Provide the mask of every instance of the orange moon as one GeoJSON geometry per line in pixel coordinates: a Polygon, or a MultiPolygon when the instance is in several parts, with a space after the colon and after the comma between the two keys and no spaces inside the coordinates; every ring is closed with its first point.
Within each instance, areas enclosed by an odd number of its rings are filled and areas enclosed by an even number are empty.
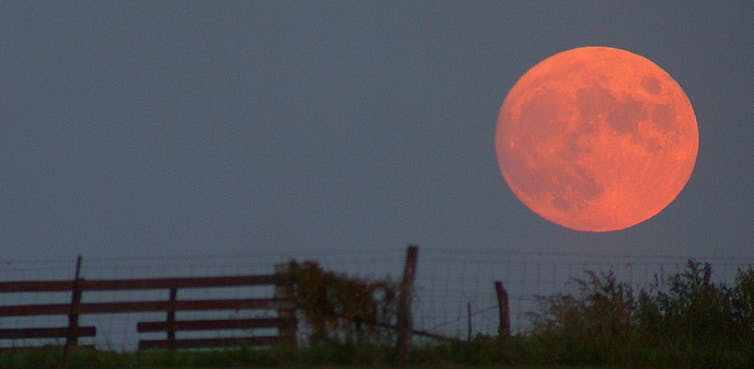
{"type": "Polygon", "coordinates": [[[556,224],[578,231],[603,232],[625,229],[655,216],[674,200],[689,180],[695,164],[699,141],[697,123],[691,103],[679,84],[662,68],[642,56],[620,49],[605,47],[581,47],[556,54],[535,65],[518,80],[506,96],[498,116],[495,139],[496,154],[502,175],[516,197],[535,213],[556,224]]]}

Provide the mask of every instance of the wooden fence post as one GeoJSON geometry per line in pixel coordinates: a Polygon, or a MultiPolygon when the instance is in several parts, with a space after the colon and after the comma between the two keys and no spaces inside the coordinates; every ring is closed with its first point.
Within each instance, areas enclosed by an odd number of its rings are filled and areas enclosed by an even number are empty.
{"type": "MultiPolygon", "coordinates": [[[[279,329],[279,335],[281,340],[292,347],[296,347],[297,343],[297,323],[295,307],[282,307],[278,308],[278,318],[284,321],[279,329]]],[[[278,278],[275,289],[275,299],[288,301],[293,300],[295,291],[294,292],[293,282],[290,277],[290,264],[279,264],[275,266],[275,273],[278,278]]]]}
{"type": "Polygon", "coordinates": [[[169,306],[166,319],[167,323],[167,334],[168,346],[169,350],[175,350],[176,330],[176,308],[177,292],[177,288],[173,287],[170,290],[169,302],[169,306]]]}
{"type": "Polygon", "coordinates": [[[413,288],[416,272],[418,253],[418,246],[414,245],[408,245],[403,276],[400,287],[400,292],[398,304],[398,329],[396,347],[395,353],[397,362],[402,365],[407,361],[412,335],[413,329],[411,311],[411,306],[413,294],[413,288]]]}
{"type": "Polygon", "coordinates": [[[80,278],[80,272],[82,259],[81,255],[78,255],[76,263],[75,276],[72,282],[71,301],[69,309],[67,335],[63,353],[62,366],[66,366],[69,348],[72,345],[77,345],[79,332],[78,333],[79,309],[82,291],[79,284],[80,278]]]}
{"type": "Polygon", "coordinates": [[[507,292],[504,288],[502,282],[498,281],[494,281],[498,303],[499,311],[499,325],[498,332],[500,336],[506,337],[510,335],[510,328],[509,307],[508,296],[507,292]]]}

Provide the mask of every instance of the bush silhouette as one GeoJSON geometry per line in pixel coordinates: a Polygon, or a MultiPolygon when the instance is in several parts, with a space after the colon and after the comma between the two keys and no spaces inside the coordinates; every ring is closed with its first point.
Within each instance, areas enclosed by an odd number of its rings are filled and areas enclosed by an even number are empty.
{"type": "Polygon", "coordinates": [[[754,269],[738,270],[733,287],[713,284],[711,264],[698,262],[692,259],[688,261],[685,269],[664,281],[655,278],[656,283],[635,293],[630,285],[618,281],[612,271],[600,274],[586,270],[584,279],[575,279],[578,289],[577,294],[557,294],[539,299],[540,312],[532,314],[533,328],[528,335],[548,349],[558,363],[569,364],[623,364],[681,366],[692,365],[713,366],[754,365],[754,269]]]}

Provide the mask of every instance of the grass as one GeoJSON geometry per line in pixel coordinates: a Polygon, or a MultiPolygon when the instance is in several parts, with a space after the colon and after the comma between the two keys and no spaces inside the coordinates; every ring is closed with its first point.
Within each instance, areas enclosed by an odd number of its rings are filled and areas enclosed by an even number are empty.
{"type": "MultiPolygon", "coordinates": [[[[390,350],[385,348],[371,347],[356,348],[348,345],[330,345],[294,350],[275,348],[268,350],[257,350],[247,349],[200,351],[181,351],[175,352],[154,350],[122,353],[78,349],[70,353],[67,367],[81,369],[137,368],[152,369],[183,368],[187,369],[256,368],[284,368],[288,369],[305,368],[376,368],[397,367],[390,364],[390,350]]],[[[478,359],[486,353],[479,351],[473,353],[464,351],[466,349],[458,347],[438,347],[417,349],[413,353],[410,365],[400,367],[418,369],[439,367],[451,369],[478,368],[504,368],[533,369],[542,367],[535,365],[512,365],[504,366],[480,363],[478,359]]],[[[0,367],[4,369],[59,368],[63,352],[58,348],[42,348],[42,349],[0,353],[0,367]]],[[[555,368],[578,368],[566,366],[547,366],[555,368]]]]}
{"type": "MultiPolygon", "coordinates": [[[[408,365],[399,368],[502,368],[532,369],[544,368],[754,368],[754,269],[740,270],[732,287],[711,283],[710,265],[689,261],[687,269],[669,278],[668,283],[635,293],[629,285],[616,280],[612,273],[602,274],[587,272],[587,278],[577,280],[580,290],[575,294],[557,294],[542,298],[540,311],[532,316],[533,328],[525,334],[512,337],[493,337],[479,336],[468,342],[415,346],[410,353],[408,365]]],[[[322,331],[313,342],[320,343],[294,349],[289,348],[181,351],[141,351],[125,353],[76,349],[70,353],[67,368],[86,369],[109,369],[142,368],[146,369],[297,368],[382,368],[395,367],[391,344],[378,344],[374,342],[390,342],[389,336],[380,336],[378,331],[354,340],[362,344],[349,343],[348,335],[322,331]]],[[[22,369],[61,368],[62,351],[58,348],[42,348],[35,350],[0,353],[0,369],[22,369]]],[[[338,284],[330,281],[325,286],[343,285],[346,291],[370,286],[344,283],[338,284]]],[[[368,311],[372,305],[367,302],[360,307],[368,311]]],[[[349,300],[343,299],[332,303],[341,305],[349,300]]],[[[350,329],[339,333],[353,333],[350,329]]]]}
{"type": "MultiPolygon", "coordinates": [[[[500,369],[579,368],[625,368],[648,367],[675,368],[737,368],[750,367],[754,360],[754,350],[713,350],[701,348],[692,351],[687,347],[658,347],[629,352],[612,363],[595,357],[595,353],[587,350],[574,350],[579,360],[569,362],[560,356],[560,348],[547,346],[551,343],[541,341],[534,337],[515,337],[504,340],[484,337],[479,337],[469,342],[434,346],[416,347],[412,352],[407,366],[392,365],[391,349],[386,347],[333,344],[296,349],[274,348],[266,350],[245,349],[193,351],[169,351],[155,350],[119,353],[119,352],[76,349],[70,353],[67,368],[86,369],[119,369],[132,368],[155,369],[212,369],[283,368],[287,369],[340,368],[415,368],[479,369],[494,368],[500,369]]],[[[62,349],[57,348],[42,349],[0,353],[0,369],[20,369],[61,368],[62,349]]]]}

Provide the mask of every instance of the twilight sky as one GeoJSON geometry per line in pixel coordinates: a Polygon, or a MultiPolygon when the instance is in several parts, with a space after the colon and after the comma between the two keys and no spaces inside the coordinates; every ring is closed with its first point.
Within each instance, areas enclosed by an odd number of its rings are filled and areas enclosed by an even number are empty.
{"type": "Polygon", "coordinates": [[[698,256],[751,256],[754,249],[754,163],[752,10],[750,1],[544,2],[399,2],[229,1],[225,2],[133,1],[5,1],[0,1],[0,253],[3,259],[73,258],[78,252],[90,257],[298,251],[394,249],[416,242],[426,249],[570,252],[612,254],[664,254],[698,256]],[[538,61],[560,51],[590,44],[627,49],[649,58],[669,72],[689,96],[699,121],[700,146],[695,170],[683,193],[658,216],[627,230],[608,233],[583,233],[561,228],[538,217],[516,199],[500,175],[494,149],[495,122],[501,102],[518,77],[538,61]]]}

